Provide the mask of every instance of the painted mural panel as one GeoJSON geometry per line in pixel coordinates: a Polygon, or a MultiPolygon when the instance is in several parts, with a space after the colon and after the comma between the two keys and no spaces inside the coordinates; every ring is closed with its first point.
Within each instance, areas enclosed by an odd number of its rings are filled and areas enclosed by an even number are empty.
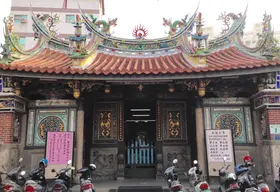
{"type": "Polygon", "coordinates": [[[246,128],[244,119],[244,115],[243,108],[241,107],[235,107],[227,108],[223,107],[219,108],[218,107],[216,108],[212,108],[212,127],[216,129],[230,129],[232,130],[233,138],[235,143],[246,143],[246,128]]]}
{"type": "Polygon", "coordinates": [[[49,131],[67,131],[68,127],[68,110],[66,109],[61,110],[57,110],[41,109],[43,110],[38,109],[37,111],[36,109],[36,121],[35,126],[34,145],[37,146],[41,146],[45,145],[46,133],[49,131]]]}
{"type": "Polygon", "coordinates": [[[163,132],[163,136],[164,142],[175,140],[187,141],[186,123],[186,119],[185,102],[163,102],[162,105],[162,111],[163,115],[162,122],[163,132]]]}
{"type": "Polygon", "coordinates": [[[113,143],[117,142],[118,126],[118,119],[117,102],[101,102],[99,103],[95,103],[94,112],[94,120],[93,143],[113,143]]]}

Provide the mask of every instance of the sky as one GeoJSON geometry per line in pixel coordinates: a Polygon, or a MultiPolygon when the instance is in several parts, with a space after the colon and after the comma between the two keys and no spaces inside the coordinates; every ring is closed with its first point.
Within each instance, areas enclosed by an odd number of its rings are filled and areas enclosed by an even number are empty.
{"type": "MultiPolygon", "coordinates": [[[[149,32],[147,38],[158,38],[166,36],[168,29],[163,26],[163,17],[172,19],[172,21],[181,20],[186,14],[191,15],[193,14],[199,2],[199,0],[120,0],[105,0],[105,15],[101,18],[104,19],[113,18],[118,17],[118,25],[111,30],[114,36],[126,38],[133,38],[131,33],[135,26],[142,24],[149,32]]],[[[248,1],[248,10],[245,31],[251,31],[254,23],[262,22],[264,11],[272,15],[272,24],[275,30],[276,31],[280,31],[280,15],[279,0],[200,0],[200,4],[199,8],[199,12],[201,12],[204,19],[204,24],[207,26],[214,26],[216,34],[220,33],[222,25],[217,19],[221,12],[243,13],[248,1]]],[[[1,0],[0,13],[0,42],[3,43],[3,17],[9,15],[11,3],[11,0],[1,0]]],[[[77,0],[68,0],[72,2],[77,0]]],[[[29,0],[22,0],[27,1],[29,0]]]]}

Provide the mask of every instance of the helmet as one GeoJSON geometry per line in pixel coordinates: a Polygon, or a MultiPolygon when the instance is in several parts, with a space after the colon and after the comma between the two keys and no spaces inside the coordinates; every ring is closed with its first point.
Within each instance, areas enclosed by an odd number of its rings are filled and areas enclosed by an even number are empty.
{"type": "Polygon", "coordinates": [[[236,180],[236,177],[235,173],[229,173],[228,175],[228,179],[232,180],[236,180]]]}
{"type": "Polygon", "coordinates": [[[94,164],[90,164],[89,166],[89,170],[90,168],[93,172],[96,168],[96,165],[94,164]]]}
{"type": "Polygon", "coordinates": [[[44,167],[47,167],[48,163],[48,160],[46,158],[42,158],[39,163],[39,165],[43,164],[44,167]]]}
{"type": "Polygon", "coordinates": [[[244,163],[248,162],[253,161],[251,157],[249,156],[245,156],[243,159],[244,163]]]}
{"type": "Polygon", "coordinates": [[[238,175],[244,172],[250,170],[246,167],[245,167],[241,164],[237,165],[235,167],[235,173],[238,175]]]}

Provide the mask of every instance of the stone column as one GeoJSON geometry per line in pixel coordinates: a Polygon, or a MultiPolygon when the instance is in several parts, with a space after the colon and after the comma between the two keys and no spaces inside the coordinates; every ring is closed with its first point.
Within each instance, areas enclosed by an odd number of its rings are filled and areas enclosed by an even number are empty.
{"type": "Polygon", "coordinates": [[[261,145],[260,152],[261,160],[265,178],[268,183],[272,184],[273,180],[276,175],[276,169],[275,164],[280,162],[280,153],[279,155],[280,147],[280,90],[278,91],[274,89],[265,89],[260,91],[251,98],[254,100],[254,110],[259,114],[259,122],[260,128],[259,132],[260,140],[260,147],[261,145]]]}
{"type": "Polygon", "coordinates": [[[0,159],[1,157],[0,166],[0,171],[6,172],[10,168],[15,166],[18,163],[20,148],[21,125],[20,116],[25,113],[26,107],[26,100],[23,98],[18,96],[13,93],[0,93],[0,159]]]}
{"type": "Polygon", "coordinates": [[[83,167],[83,149],[84,131],[84,104],[82,100],[79,100],[77,115],[77,120],[76,137],[76,169],[79,169],[83,167]]]}
{"type": "Polygon", "coordinates": [[[205,140],[203,121],[203,109],[202,109],[200,101],[199,101],[197,105],[197,107],[195,111],[196,113],[196,136],[197,154],[197,159],[201,168],[203,172],[203,176],[206,176],[207,174],[207,164],[206,157],[205,140]]]}

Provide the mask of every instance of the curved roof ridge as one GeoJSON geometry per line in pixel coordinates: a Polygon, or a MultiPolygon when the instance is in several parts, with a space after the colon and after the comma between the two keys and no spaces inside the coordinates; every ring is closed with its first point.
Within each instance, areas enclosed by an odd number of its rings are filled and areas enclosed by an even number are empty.
{"type": "MultiPolygon", "coordinates": [[[[85,24],[89,30],[93,32],[103,39],[109,40],[110,41],[127,43],[128,44],[138,44],[139,42],[139,40],[133,39],[128,39],[115,37],[111,37],[101,32],[94,26],[93,25],[86,15],[83,12],[80,6],[78,1],[77,0],[78,7],[80,11],[80,13],[85,22],[85,24]]],[[[152,44],[156,41],[162,42],[166,42],[179,38],[183,34],[189,29],[191,28],[195,20],[199,6],[200,2],[199,0],[199,3],[194,13],[189,19],[186,23],[184,28],[180,30],[180,31],[170,38],[166,37],[155,39],[150,39],[142,40],[140,41],[146,44],[152,44]]]]}
{"type": "Polygon", "coordinates": [[[231,43],[229,40],[231,37],[243,32],[243,28],[244,28],[247,15],[248,5],[248,0],[247,3],[244,13],[243,12],[242,16],[240,12],[239,17],[233,13],[226,14],[234,21],[227,32],[228,33],[226,33],[219,37],[209,41],[209,50],[214,49],[220,46],[224,46],[225,44],[229,44],[231,43]]]}

